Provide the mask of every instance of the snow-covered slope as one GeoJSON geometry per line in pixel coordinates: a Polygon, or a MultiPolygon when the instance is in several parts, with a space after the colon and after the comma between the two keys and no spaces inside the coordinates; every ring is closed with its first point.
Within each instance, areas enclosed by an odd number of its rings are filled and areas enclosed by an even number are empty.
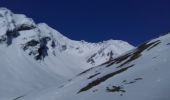
{"type": "Polygon", "coordinates": [[[55,56],[58,52],[63,54],[63,53],[68,55],[75,56],[78,58],[83,58],[84,62],[89,64],[89,67],[99,65],[104,62],[108,60],[111,56],[115,57],[133,48],[134,47],[126,42],[119,40],[111,40],[105,41],[98,43],[90,43],[83,41],[77,41],[71,40],[61,34],[44,23],[37,24],[36,25],[32,19],[28,18],[24,15],[18,14],[14,14],[9,10],[5,8],[0,8],[0,40],[1,44],[5,42],[8,46],[12,44],[12,42],[17,42],[17,44],[22,46],[23,50],[24,50],[29,53],[28,54],[33,56],[36,60],[40,60],[45,58],[48,54],[51,55],[55,56]]]}
{"type": "Polygon", "coordinates": [[[126,42],[119,40],[110,40],[99,43],[90,43],[83,41],[75,41],[68,38],[64,36],[60,33],[47,25],[48,24],[42,23],[36,24],[33,20],[21,14],[14,14],[9,10],[5,8],[0,8],[0,100],[7,98],[11,98],[15,97],[19,95],[24,95],[34,91],[38,91],[45,88],[50,87],[56,86],[62,83],[71,78],[82,71],[97,65],[99,65],[129,50],[135,48],[126,42]]]}
{"type": "Polygon", "coordinates": [[[30,94],[19,99],[20,100],[169,100],[170,96],[170,86],[169,88],[170,80],[169,76],[170,74],[170,52],[169,54],[170,46],[170,33],[167,34],[160,37],[144,43],[140,45],[135,49],[130,51],[127,53],[109,61],[99,66],[90,69],[83,72],[71,81],[58,88],[57,87],[48,89],[38,93],[30,94]]]}

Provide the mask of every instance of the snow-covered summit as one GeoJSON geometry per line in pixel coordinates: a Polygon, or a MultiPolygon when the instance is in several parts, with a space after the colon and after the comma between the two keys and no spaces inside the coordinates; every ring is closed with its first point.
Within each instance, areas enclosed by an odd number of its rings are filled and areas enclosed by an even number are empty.
{"type": "Polygon", "coordinates": [[[84,99],[93,100],[101,100],[105,99],[110,100],[114,99],[117,100],[130,100],[134,99],[143,100],[169,100],[169,89],[168,87],[170,83],[169,78],[169,57],[170,33],[167,34],[160,37],[144,43],[133,50],[134,47],[128,43],[121,40],[109,40],[97,43],[91,43],[84,41],[78,41],[72,40],[66,37],[59,32],[44,23],[37,24],[31,19],[22,14],[16,14],[5,8],[0,8],[0,100],[86,100],[84,99]]]}
{"type": "Polygon", "coordinates": [[[57,52],[64,53],[70,55],[72,55],[83,58],[87,61],[84,61],[90,65],[88,66],[95,66],[100,64],[106,61],[112,57],[112,56],[115,57],[133,48],[133,46],[126,42],[119,40],[110,40],[98,43],[90,43],[83,41],[75,41],[68,38],[62,35],[61,33],[50,27],[47,24],[43,23],[35,24],[35,22],[30,18],[29,18],[22,14],[15,14],[6,8],[0,8],[0,43],[7,43],[7,45],[11,45],[13,41],[17,44],[22,45],[23,50],[26,51],[29,55],[33,56],[36,60],[40,60],[45,58],[46,56],[51,54],[56,55],[57,52]]]}
{"type": "Polygon", "coordinates": [[[34,21],[31,19],[26,17],[25,15],[21,14],[14,14],[9,10],[6,8],[0,8],[0,30],[1,34],[0,35],[4,35],[5,34],[9,31],[15,31],[13,30],[18,31],[19,31],[23,29],[24,30],[25,28],[34,27],[35,25],[34,21]]]}
{"type": "Polygon", "coordinates": [[[72,40],[66,37],[59,32],[52,28],[47,25],[48,24],[42,23],[36,24],[32,19],[22,14],[15,14],[7,8],[0,8],[0,99],[5,100],[11,98],[10,100],[19,95],[29,94],[30,92],[39,91],[46,88],[55,86],[60,84],[75,76],[79,73],[87,69],[101,64],[133,48],[134,47],[126,42],[118,40],[110,40],[98,43],[91,43],[84,41],[78,41],[72,40]]]}

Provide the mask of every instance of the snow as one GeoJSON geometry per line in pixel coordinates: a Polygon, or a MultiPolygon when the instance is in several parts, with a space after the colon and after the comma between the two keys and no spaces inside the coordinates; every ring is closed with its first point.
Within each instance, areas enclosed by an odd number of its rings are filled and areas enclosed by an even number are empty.
{"type": "Polygon", "coordinates": [[[16,27],[21,27],[19,26],[24,25],[33,26],[31,25],[35,26],[35,25],[34,21],[30,18],[27,18],[25,15],[21,14],[14,14],[13,17],[16,27]]]}
{"type": "Polygon", "coordinates": [[[147,43],[140,46],[134,50],[132,50],[126,54],[120,56],[124,56],[130,54],[134,55],[135,54],[141,50],[143,51],[139,54],[141,54],[138,58],[134,59],[127,63],[123,65],[122,64],[129,60],[132,57],[130,56],[119,63],[115,63],[110,65],[110,62],[114,62],[114,60],[108,62],[103,65],[95,67],[89,71],[78,76],[71,81],[67,83],[62,87],[58,88],[57,87],[53,88],[46,89],[40,92],[34,93],[35,94],[30,94],[18,100],[105,100],[103,99],[110,100],[114,100],[112,99],[119,100],[169,100],[170,96],[169,95],[170,89],[169,85],[170,83],[169,79],[170,67],[169,69],[170,56],[169,49],[170,51],[170,46],[166,44],[170,43],[170,33],[168,34],[152,40],[147,43]],[[112,76],[100,83],[98,80],[97,84],[90,88],[85,91],[79,92],[82,88],[95,81],[100,79],[105,76],[113,72],[118,74],[116,74],[112,76]],[[89,79],[87,78],[97,73],[101,73],[89,79]],[[127,70],[122,70],[124,71],[120,72],[123,68],[127,68],[129,68],[127,70]],[[158,43],[155,41],[161,41],[156,45],[154,44],[158,43]],[[113,90],[112,92],[107,90],[108,89],[113,90]],[[148,47],[146,46],[150,44],[153,44],[148,47]],[[117,67],[121,65],[123,66],[119,67],[117,67]],[[116,87],[118,87],[117,90],[116,89],[115,91],[116,87]]]}
{"type": "Polygon", "coordinates": [[[112,56],[113,58],[125,52],[134,48],[133,46],[126,42],[119,40],[110,40],[98,43],[91,43],[84,41],[78,41],[72,40],[66,37],[59,32],[52,28],[47,25],[48,24],[42,23],[36,24],[32,19],[22,14],[15,14],[7,8],[0,8],[0,81],[0,100],[15,100],[15,98],[21,97],[31,93],[35,93],[46,89],[52,87],[57,87],[66,82],[71,78],[75,77],[79,73],[87,69],[101,64],[109,60],[112,56]],[[89,59],[91,59],[95,62],[88,62],[89,59]],[[111,52],[115,55],[107,55],[111,52]],[[96,55],[92,57],[95,53],[96,55]]]}
{"type": "Polygon", "coordinates": [[[9,47],[9,49],[3,49],[1,45],[0,50],[0,56],[1,54],[0,61],[0,65],[1,63],[0,69],[1,67],[0,76],[0,80],[1,78],[0,85],[0,97],[4,97],[5,96],[9,97],[13,95],[22,95],[33,90],[39,90],[44,88],[45,87],[50,86],[54,86],[58,84],[63,82],[65,80],[64,77],[61,76],[56,74],[57,73],[53,73],[42,64],[40,64],[29,58],[21,51],[14,46],[9,47]],[[50,82],[47,82],[48,81],[50,82]]]}
{"type": "Polygon", "coordinates": [[[170,96],[169,97],[170,90],[169,86],[170,82],[169,80],[170,52],[169,54],[170,46],[168,45],[170,42],[170,33],[159,37],[143,44],[136,48],[124,41],[120,40],[110,40],[97,43],[91,43],[84,41],[78,41],[72,40],[66,37],[59,32],[44,23],[35,24],[33,20],[22,14],[15,14],[5,8],[0,8],[0,100],[105,100],[147,100],[169,100],[170,96]]]}

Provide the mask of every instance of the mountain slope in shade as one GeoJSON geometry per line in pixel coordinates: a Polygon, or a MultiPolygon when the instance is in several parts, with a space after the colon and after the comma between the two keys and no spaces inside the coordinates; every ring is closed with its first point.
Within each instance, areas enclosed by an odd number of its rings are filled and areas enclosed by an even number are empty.
{"type": "Polygon", "coordinates": [[[99,66],[92,68],[81,73],[75,78],[71,81],[58,88],[50,88],[41,92],[28,95],[18,100],[169,100],[170,96],[170,86],[169,88],[170,80],[169,76],[170,74],[170,52],[169,54],[170,46],[170,33],[167,34],[160,37],[144,43],[140,45],[135,49],[130,51],[129,52],[107,62],[99,66]]]}
{"type": "Polygon", "coordinates": [[[5,8],[0,8],[0,99],[5,100],[6,98],[10,99],[15,97],[19,95],[24,95],[50,87],[57,86],[71,78],[82,71],[83,71],[94,66],[99,65],[129,50],[135,48],[126,42],[119,40],[110,40],[99,43],[90,43],[83,41],[75,41],[68,38],[64,36],[60,33],[47,25],[48,24],[42,23],[36,24],[32,19],[25,16],[26,15],[12,13],[11,11],[5,8]]]}

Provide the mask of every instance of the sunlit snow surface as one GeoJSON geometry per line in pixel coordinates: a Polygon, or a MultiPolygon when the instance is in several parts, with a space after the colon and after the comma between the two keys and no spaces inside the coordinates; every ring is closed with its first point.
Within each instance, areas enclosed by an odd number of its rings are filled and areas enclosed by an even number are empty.
{"type": "Polygon", "coordinates": [[[20,99],[31,93],[36,93],[51,87],[57,87],[65,83],[69,79],[75,77],[79,73],[87,69],[101,64],[113,58],[134,48],[134,47],[126,42],[119,40],[110,40],[99,43],[90,43],[83,41],[76,41],[69,39],[61,34],[57,31],[47,25],[48,24],[42,23],[37,24],[31,19],[22,14],[14,14],[9,10],[5,8],[0,8],[0,100],[15,100],[20,99]]]}
{"type": "Polygon", "coordinates": [[[169,88],[170,80],[169,76],[170,74],[170,52],[169,54],[170,46],[170,34],[165,35],[140,45],[137,49],[133,50],[128,53],[106,63],[100,66],[91,69],[84,72],[80,74],[75,78],[71,81],[61,87],[57,88],[57,87],[47,89],[41,92],[31,94],[24,97],[18,100],[169,100],[170,96],[170,86],[169,88]]]}
{"type": "Polygon", "coordinates": [[[135,48],[126,42],[118,40],[111,40],[98,43],[90,43],[83,41],[74,41],[69,39],[47,25],[45,23],[35,24],[33,20],[21,14],[14,14],[9,10],[5,8],[0,8],[0,100],[115,100],[169,100],[170,89],[169,85],[170,81],[169,75],[170,71],[170,52],[169,54],[170,46],[170,34],[164,35],[150,41],[142,44],[135,48]]]}

